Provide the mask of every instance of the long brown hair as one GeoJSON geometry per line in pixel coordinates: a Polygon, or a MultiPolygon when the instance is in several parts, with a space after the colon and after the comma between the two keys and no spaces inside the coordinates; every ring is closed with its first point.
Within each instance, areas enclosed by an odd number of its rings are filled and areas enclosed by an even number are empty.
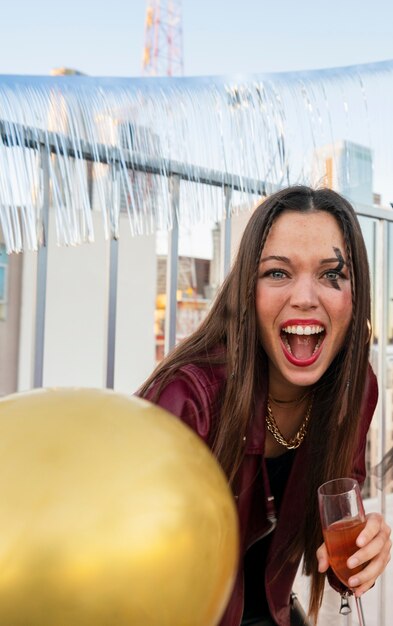
{"type": "Polygon", "coordinates": [[[159,365],[139,391],[143,396],[154,382],[159,382],[158,389],[162,388],[181,366],[191,363],[201,366],[210,366],[215,363],[226,363],[227,378],[212,448],[227,475],[230,482],[234,479],[244,456],[243,438],[246,434],[253,416],[254,402],[262,381],[268,378],[267,359],[260,342],[255,303],[256,284],[261,254],[273,222],[283,211],[295,211],[299,212],[324,211],[334,216],[343,234],[352,295],[352,318],[344,344],[328,369],[315,386],[313,413],[318,415],[318,420],[311,420],[307,437],[313,471],[307,473],[305,517],[296,542],[286,548],[286,558],[294,560],[304,554],[304,571],[312,578],[310,612],[315,618],[322,600],[324,576],[318,573],[315,553],[322,541],[316,494],[318,485],[335,477],[344,476],[351,473],[367,371],[369,342],[367,321],[370,317],[370,284],[366,249],[357,217],[350,203],[331,189],[314,190],[304,186],[295,186],[280,191],[270,196],[256,207],[245,229],[235,261],[206,318],[197,330],[177,347],[159,365]],[[222,351],[215,350],[220,346],[224,347],[222,351]]]}

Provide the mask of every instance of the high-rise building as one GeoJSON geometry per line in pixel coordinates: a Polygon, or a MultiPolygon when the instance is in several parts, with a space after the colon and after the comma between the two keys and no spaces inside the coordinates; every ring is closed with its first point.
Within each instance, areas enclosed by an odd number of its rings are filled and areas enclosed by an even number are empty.
{"type": "Polygon", "coordinates": [[[369,205],[373,205],[373,185],[372,152],[370,148],[346,140],[342,140],[334,144],[324,146],[315,151],[313,163],[313,181],[318,184],[323,183],[328,187],[339,192],[353,202],[369,205]]]}

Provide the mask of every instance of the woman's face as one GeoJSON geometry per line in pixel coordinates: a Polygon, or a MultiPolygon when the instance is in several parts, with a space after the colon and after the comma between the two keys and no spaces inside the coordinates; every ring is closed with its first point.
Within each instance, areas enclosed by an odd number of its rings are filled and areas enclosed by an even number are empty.
{"type": "Polygon", "coordinates": [[[270,391],[285,393],[290,391],[290,387],[307,386],[314,384],[325,372],[342,346],[349,326],[352,314],[351,289],[343,236],[336,220],[327,212],[319,211],[305,213],[285,211],[274,222],[261,255],[256,293],[256,309],[262,343],[269,360],[269,377],[270,391]]]}

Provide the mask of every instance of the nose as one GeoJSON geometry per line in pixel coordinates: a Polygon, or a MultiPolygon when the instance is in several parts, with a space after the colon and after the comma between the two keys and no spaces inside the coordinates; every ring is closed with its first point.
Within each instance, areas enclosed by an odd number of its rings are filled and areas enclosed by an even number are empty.
{"type": "Polygon", "coordinates": [[[300,275],[293,283],[290,300],[290,304],[297,309],[304,310],[315,309],[318,305],[319,301],[318,296],[317,286],[313,277],[309,275],[300,275]]]}

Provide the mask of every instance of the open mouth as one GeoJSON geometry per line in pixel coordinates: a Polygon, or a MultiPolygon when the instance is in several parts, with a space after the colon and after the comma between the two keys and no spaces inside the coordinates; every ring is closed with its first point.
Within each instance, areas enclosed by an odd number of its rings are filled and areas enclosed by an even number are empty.
{"type": "Polygon", "coordinates": [[[281,328],[280,337],[286,351],[292,356],[294,360],[308,362],[317,356],[318,352],[321,347],[325,337],[325,328],[317,324],[298,324],[290,325],[288,324],[281,328]]]}

